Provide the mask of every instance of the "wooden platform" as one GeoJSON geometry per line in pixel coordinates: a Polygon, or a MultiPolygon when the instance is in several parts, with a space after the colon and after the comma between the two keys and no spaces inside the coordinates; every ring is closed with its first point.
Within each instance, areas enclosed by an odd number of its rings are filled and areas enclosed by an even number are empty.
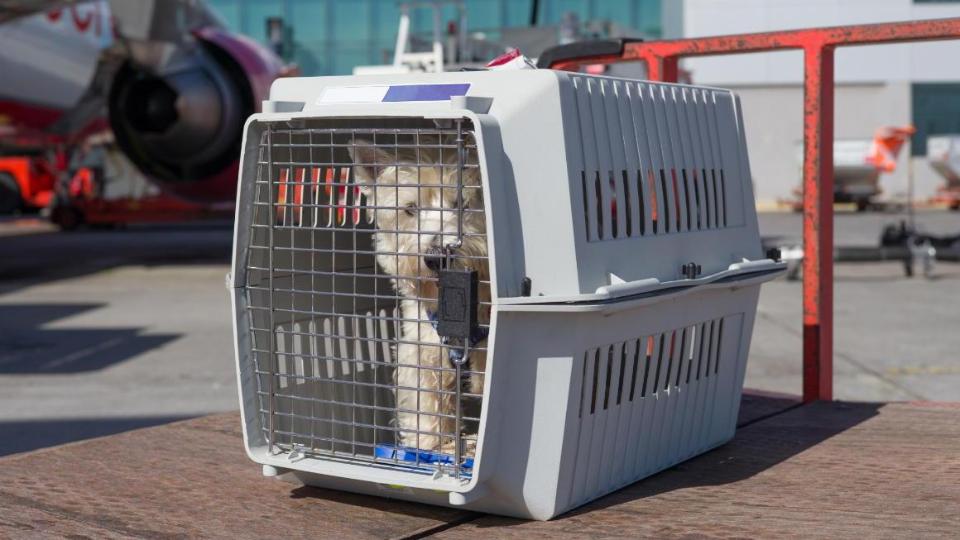
{"type": "Polygon", "coordinates": [[[914,403],[872,404],[822,403],[800,407],[790,399],[746,396],[737,437],[728,445],[622,490],[550,522],[529,522],[297,486],[260,476],[259,467],[248,461],[241,447],[238,415],[216,415],[47,449],[0,459],[0,537],[143,538],[196,537],[262,538],[498,538],[677,537],[681,536],[766,537],[958,537],[960,522],[960,404],[914,403]]]}

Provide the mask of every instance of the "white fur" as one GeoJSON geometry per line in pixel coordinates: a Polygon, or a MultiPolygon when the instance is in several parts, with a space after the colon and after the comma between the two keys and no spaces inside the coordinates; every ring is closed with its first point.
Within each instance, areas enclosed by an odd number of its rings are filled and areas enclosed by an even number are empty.
{"type": "MultiPolygon", "coordinates": [[[[437,449],[450,454],[460,435],[455,433],[456,397],[453,393],[458,383],[455,371],[437,369],[453,367],[444,348],[439,347],[440,338],[429,321],[429,312],[436,312],[437,282],[418,278],[435,278],[436,274],[425,265],[423,256],[430,248],[440,248],[456,242],[460,218],[464,233],[484,235],[486,228],[484,212],[461,212],[457,210],[458,191],[462,192],[463,208],[483,210],[479,171],[475,168],[464,169],[462,176],[463,190],[458,189],[457,163],[455,149],[443,148],[442,168],[440,150],[435,148],[403,149],[398,153],[359,140],[350,150],[355,166],[355,180],[361,184],[366,203],[376,224],[375,243],[378,265],[392,277],[393,285],[401,295],[402,332],[397,346],[396,399],[399,408],[406,411],[397,413],[401,444],[427,450],[437,449]]],[[[465,236],[453,255],[455,267],[476,269],[481,283],[479,295],[481,302],[490,302],[488,269],[486,236],[465,236]],[[480,259],[459,258],[455,255],[484,257],[480,259]]],[[[465,366],[471,371],[466,391],[482,395],[487,353],[473,349],[465,366]]],[[[489,323],[489,309],[481,309],[477,319],[483,324],[489,323]]],[[[467,163],[478,163],[474,153],[467,156],[467,163]]],[[[471,445],[464,449],[464,456],[474,453],[471,445]]],[[[486,348],[486,340],[475,345],[486,348]]]]}

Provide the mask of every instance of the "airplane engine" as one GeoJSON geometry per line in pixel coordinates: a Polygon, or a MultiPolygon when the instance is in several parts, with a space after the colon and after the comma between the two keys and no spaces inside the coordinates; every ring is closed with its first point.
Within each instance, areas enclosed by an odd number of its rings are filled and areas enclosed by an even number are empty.
{"type": "Polygon", "coordinates": [[[270,85],[282,68],[280,60],[253,40],[212,27],[193,32],[194,46],[147,51],[124,63],[113,80],[108,99],[109,117],[118,145],[143,173],[154,180],[166,191],[190,200],[209,202],[227,201],[234,196],[243,124],[268,94],[270,85]]]}

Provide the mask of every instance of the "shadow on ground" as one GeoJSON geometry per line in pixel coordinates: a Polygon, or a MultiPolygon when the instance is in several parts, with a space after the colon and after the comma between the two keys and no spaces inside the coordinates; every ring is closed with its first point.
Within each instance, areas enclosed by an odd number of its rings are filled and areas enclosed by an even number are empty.
{"type": "Polygon", "coordinates": [[[232,246],[232,229],[230,223],[213,223],[189,226],[160,226],[140,227],[122,230],[61,232],[44,232],[33,234],[2,236],[0,243],[0,295],[23,287],[63,279],[83,276],[111,268],[128,265],[154,266],[158,265],[225,264],[229,262],[232,246]]]}
{"type": "Polygon", "coordinates": [[[842,414],[823,415],[821,407],[835,407],[835,403],[824,404],[814,403],[798,408],[789,414],[798,416],[797,423],[788,429],[773,423],[767,425],[762,422],[752,423],[742,428],[731,442],[719,448],[620,490],[560,517],[561,519],[689,487],[719,485],[737,482],[754,476],[826,440],[858,425],[876,416],[883,404],[872,403],[855,405],[842,414]],[[801,421],[805,417],[829,418],[830,422],[814,426],[801,421]],[[741,440],[749,432],[752,442],[750,446],[742,444],[741,440]]]}
{"type": "Polygon", "coordinates": [[[448,526],[452,526],[469,521],[483,515],[454,508],[445,508],[384,497],[375,497],[347,492],[309,486],[301,486],[293,489],[290,493],[290,499],[321,499],[327,501],[332,501],[370,511],[379,511],[411,517],[424,518],[435,518],[440,517],[446,521],[448,526]]]}
{"type": "Polygon", "coordinates": [[[76,441],[120,433],[125,431],[163,424],[188,418],[192,416],[170,416],[164,417],[98,418],[93,419],[0,421],[0,456],[23,452],[76,441]]]}
{"type": "MultiPolygon", "coordinates": [[[[560,520],[615,505],[669,491],[697,485],[734,482],[756,474],[806,449],[867,419],[876,413],[876,409],[860,408],[854,415],[845,415],[843,421],[795,439],[795,444],[784,445],[781,441],[763,453],[737,444],[739,437],[727,445],[615,492],[592,503],[556,518],[560,520]],[[739,466],[729,467],[730,460],[736,460],[739,466]]],[[[748,391],[744,393],[738,421],[739,429],[757,429],[763,420],[797,409],[803,409],[797,397],[782,394],[748,391]]],[[[306,486],[302,486],[291,490],[291,498],[315,498],[335,501],[361,507],[373,507],[411,516],[421,515],[431,507],[412,503],[402,503],[383,498],[360,495],[306,486]]],[[[528,521],[469,512],[457,511],[441,529],[469,522],[476,522],[478,528],[523,524],[528,521]]]]}
{"type": "Polygon", "coordinates": [[[103,304],[0,304],[0,375],[19,374],[62,374],[95,371],[130,359],[150,350],[164,345],[178,338],[179,334],[142,334],[143,328],[128,327],[68,329],[44,328],[48,323],[102,307],[103,304]]]}
{"type": "MultiPolygon", "coordinates": [[[[592,513],[613,507],[626,511],[641,500],[674,491],[703,486],[714,486],[734,483],[757,475],[792,457],[876,416],[883,403],[817,403],[800,406],[797,401],[775,396],[754,395],[745,397],[744,410],[755,410],[742,417],[735,439],[725,445],[652,476],[637,482],[556,518],[559,528],[564,520],[580,518],[592,513]],[[762,421],[773,416],[773,421],[762,421]]],[[[523,520],[494,516],[487,516],[474,522],[477,528],[498,527],[520,525],[528,522],[523,520]]]]}

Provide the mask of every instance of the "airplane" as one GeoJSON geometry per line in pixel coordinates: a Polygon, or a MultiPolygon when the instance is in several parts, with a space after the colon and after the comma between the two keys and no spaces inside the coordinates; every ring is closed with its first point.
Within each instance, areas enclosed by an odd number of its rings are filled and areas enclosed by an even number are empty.
{"type": "Polygon", "coordinates": [[[205,4],[197,0],[104,0],[82,1],[0,0],[0,146],[14,146],[21,140],[44,141],[67,149],[88,135],[110,127],[121,150],[144,175],[166,192],[191,201],[210,203],[230,201],[234,198],[243,123],[268,95],[270,83],[286,69],[274,52],[246,37],[232,33],[205,4]]]}

